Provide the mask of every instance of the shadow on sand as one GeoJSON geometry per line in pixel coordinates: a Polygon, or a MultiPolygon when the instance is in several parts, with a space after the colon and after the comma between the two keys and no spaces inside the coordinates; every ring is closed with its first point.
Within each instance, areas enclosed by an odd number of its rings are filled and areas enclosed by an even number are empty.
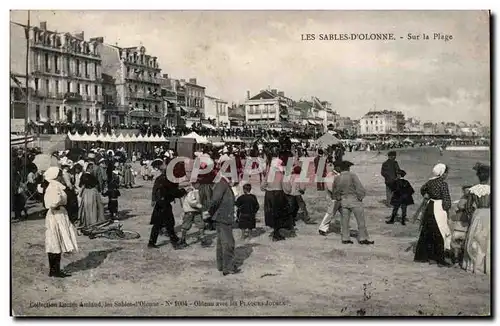
{"type": "Polygon", "coordinates": [[[117,252],[123,249],[120,247],[105,250],[93,251],[88,254],[85,258],[72,262],[65,267],[65,270],[71,273],[93,269],[94,269],[101,265],[106,258],[107,258],[110,253],[117,252]]]}

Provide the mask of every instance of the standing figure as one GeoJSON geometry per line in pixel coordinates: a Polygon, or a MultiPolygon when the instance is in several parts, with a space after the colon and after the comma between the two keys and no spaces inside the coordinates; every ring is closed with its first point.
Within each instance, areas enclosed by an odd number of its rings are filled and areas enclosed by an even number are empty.
{"type": "Polygon", "coordinates": [[[448,185],[445,180],[448,174],[448,169],[445,164],[439,163],[433,169],[433,177],[421,187],[421,193],[425,198],[429,198],[429,202],[426,207],[422,218],[421,231],[417,244],[414,259],[415,262],[423,262],[436,263],[440,266],[450,267],[449,263],[445,261],[445,250],[451,250],[451,232],[448,225],[448,211],[451,207],[451,200],[448,185]]]}
{"type": "Polygon", "coordinates": [[[370,241],[366,226],[363,202],[366,192],[357,175],[350,171],[350,167],[354,164],[348,161],[343,161],[340,165],[341,174],[335,178],[332,191],[334,199],[341,202],[342,219],[341,220],[341,238],[343,244],[350,244],[354,243],[350,239],[350,218],[352,212],[357,220],[359,234],[358,238],[359,244],[366,245],[370,245],[374,243],[374,241],[370,241]]]}
{"type": "MultiPolygon", "coordinates": [[[[325,177],[326,175],[326,161],[324,157],[324,153],[322,149],[318,149],[318,154],[314,159],[315,173],[317,177],[325,177]],[[323,162],[325,164],[321,167],[319,164],[323,162]],[[319,168],[322,168],[320,172],[319,168]]],[[[325,185],[323,181],[318,181],[317,184],[317,190],[320,191],[324,191],[325,189],[325,185]]]]}
{"type": "Polygon", "coordinates": [[[100,193],[98,191],[98,181],[92,173],[94,164],[88,163],[84,168],[86,172],[80,178],[81,197],[81,201],[78,213],[79,223],[82,226],[87,227],[107,220],[104,215],[104,209],[100,193]]]}
{"type": "Polygon", "coordinates": [[[45,248],[48,255],[50,269],[49,276],[61,278],[67,277],[71,275],[61,270],[60,266],[61,258],[61,254],[69,252],[78,251],[76,236],[76,230],[69,220],[68,214],[65,208],[67,198],[66,197],[65,187],[62,183],[62,174],[60,169],[56,167],[49,167],[44,175],[45,180],[49,183],[44,196],[44,202],[47,209],[45,225],[45,248]]]}
{"type": "Polygon", "coordinates": [[[384,178],[386,187],[386,198],[385,203],[387,207],[391,207],[390,202],[392,198],[392,183],[397,179],[397,173],[400,169],[397,161],[396,160],[396,152],[391,150],[388,154],[388,158],[382,165],[381,174],[384,178]]]}
{"type": "Polygon", "coordinates": [[[108,189],[106,193],[104,195],[108,197],[108,209],[110,213],[110,218],[113,219],[118,217],[118,198],[119,198],[121,194],[118,188],[119,188],[119,181],[118,172],[114,170],[111,180],[108,185],[108,189]]]}
{"type": "Polygon", "coordinates": [[[202,213],[203,207],[201,203],[199,190],[200,186],[200,182],[193,182],[192,185],[183,201],[183,210],[184,212],[182,224],[182,234],[180,244],[187,247],[186,239],[187,233],[191,228],[193,223],[195,224],[199,231],[198,235],[198,239],[203,248],[209,245],[206,241],[204,231],[205,225],[202,217],[202,213]]]}
{"type": "Polygon", "coordinates": [[[212,200],[210,205],[209,212],[215,222],[217,238],[216,253],[217,269],[222,272],[224,276],[238,273],[241,271],[234,264],[234,256],[235,242],[232,229],[234,217],[234,209],[235,201],[233,192],[231,188],[231,182],[225,177],[221,177],[221,180],[215,184],[213,191],[212,200]]]}
{"type": "Polygon", "coordinates": [[[153,225],[148,245],[149,248],[159,248],[156,244],[160,231],[164,227],[170,239],[172,245],[174,249],[181,249],[183,246],[179,244],[180,240],[176,234],[174,229],[175,225],[175,220],[173,215],[171,203],[177,198],[181,198],[187,194],[186,190],[179,188],[179,185],[172,182],[167,178],[166,171],[168,162],[164,161],[160,167],[161,173],[155,180],[152,192],[152,207],[154,207],[151,218],[150,224],[153,225]]]}
{"type": "Polygon", "coordinates": [[[393,194],[390,203],[393,207],[393,208],[390,220],[386,221],[387,224],[394,224],[395,219],[398,211],[401,206],[402,217],[401,222],[402,226],[406,224],[407,210],[407,206],[414,204],[413,196],[414,190],[411,185],[408,181],[404,179],[406,172],[400,169],[397,173],[397,179],[392,183],[391,188],[393,194]]]}
{"type": "Polygon", "coordinates": [[[491,222],[491,186],[489,185],[490,173],[490,167],[486,165],[482,165],[476,168],[479,183],[469,189],[469,194],[467,198],[466,210],[471,218],[471,222],[467,233],[464,250],[464,257],[462,262],[462,266],[465,270],[476,273],[482,273],[490,275],[491,269],[491,232],[490,228],[491,222]]]}
{"type": "Polygon", "coordinates": [[[241,230],[242,234],[241,237],[243,240],[249,238],[251,230],[255,229],[256,225],[256,214],[259,209],[259,204],[255,195],[251,193],[252,185],[248,183],[243,185],[244,194],[238,197],[236,201],[237,212],[238,218],[238,226],[241,230]]]}
{"type": "Polygon", "coordinates": [[[326,236],[330,228],[331,221],[335,217],[336,213],[341,211],[340,201],[335,200],[333,196],[333,184],[335,179],[340,173],[340,168],[341,162],[335,162],[329,173],[328,171],[327,177],[328,183],[326,183],[326,187],[328,195],[328,200],[330,200],[330,203],[326,212],[321,222],[318,230],[320,235],[326,236]]]}

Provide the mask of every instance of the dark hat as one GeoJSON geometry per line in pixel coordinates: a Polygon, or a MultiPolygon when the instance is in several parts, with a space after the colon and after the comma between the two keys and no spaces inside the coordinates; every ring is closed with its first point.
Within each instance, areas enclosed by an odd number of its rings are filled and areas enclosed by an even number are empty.
{"type": "Polygon", "coordinates": [[[489,170],[490,167],[487,165],[480,162],[478,162],[474,165],[473,170],[478,171],[481,169],[483,169],[484,171],[485,168],[489,170]]]}
{"type": "Polygon", "coordinates": [[[349,161],[343,161],[339,163],[339,165],[340,169],[344,171],[349,169],[350,167],[354,165],[355,164],[349,161]]]}
{"type": "Polygon", "coordinates": [[[396,151],[389,151],[388,154],[389,157],[396,157],[397,156],[396,151]]]}

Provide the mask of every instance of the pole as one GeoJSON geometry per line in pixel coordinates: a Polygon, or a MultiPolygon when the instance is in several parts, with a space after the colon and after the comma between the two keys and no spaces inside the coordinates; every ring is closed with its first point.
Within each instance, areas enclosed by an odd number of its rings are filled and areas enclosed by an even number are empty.
{"type": "Polygon", "coordinates": [[[26,56],[25,60],[26,68],[25,72],[26,94],[25,120],[25,130],[24,135],[25,133],[24,148],[24,165],[23,169],[24,169],[23,179],[27,177],[27,154],[28,132],[28,128],[29,106],[30,102],[29,79],[29,64],[30,46],[29,42],[30,30],[30,12],[28,9],[28,16],[27,25],[25,29],[26,45],[26,56]]]}

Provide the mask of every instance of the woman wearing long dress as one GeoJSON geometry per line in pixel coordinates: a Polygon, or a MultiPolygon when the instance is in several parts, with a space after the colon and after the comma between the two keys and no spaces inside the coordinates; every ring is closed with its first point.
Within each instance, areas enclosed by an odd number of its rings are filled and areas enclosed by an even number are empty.
{"type": "Polygon", "coordinates": [[[262,185],[261,189],[265,191],[264,202],[265,225],[274,229],[271,235],[273,241],[286,240],[283,231],[290,230],[290,236],[294,236],[293,219],[289,213],[289,211],[287,199],[282,187],[282,184],[284,176],[284,171],[281,160],[277,158],[274,158],[267,177],[262,185]]]}
{"type": "Polygon", "coordinates": [[[426,207],[423,215],[420,236],[416,248],[414,262],[423,262],[436,263],[440,266],[450,267],[450,264],[445,261],[445,250],[451,250],[451,232],[448,225],[448,211],[451,207],[451,200],[448,185],[445,180],[448,174],[448,169],[445,164],[439,163],[433,169],[433,177],[426,183],[422,186],[421,191],[422,196],[429,198],[429,202],[426,207]]]}
{"type": "Polygon", "coordinates": [[[466,211],[469,216],[472,216],[471,221],[466,238],[464,252],[464,258],[462,262],[462,268],[470,272],[479,273],[490,274],[491,257],[490,254],[490,222],[491,214],[490,210],[491,196],[491,188],[489,184],[490,174],[490,166],[482,165],[477,168],[477,175],[480,183],[470,188],[467,197],[466,211]]]}
{"type": "Polygon", "coordinates": [[[71,275],[61,270],[60,266],[61,254],[69,252],[78,251],[76,236],[76,231],[74,227],[71,223],[67,212],[65,206],[67,202],[67,198],[65,190],[66,188],[62,183],[62,174],[60,169],[56,167],[51,167],[44,173],[45,179],[49,183],[44,196],[44,202],[47,209],[45,227],[46,227],[45,236],[45,245],[48,256],[50,269],[49,276],[63,278],[71,275]]]}
{"type": "Polygon", "coordinates": [[[106,219],[104,215],[104,208],[100,194],[97,189],[98,183],[97,179],[91,172],[93,168],[91,164],[89,164],[84,168],[86,172],[81,177],[79,186],[82,188],[81,200],[78,215],[81,226],[86,227],[105,221],[106,219]]]}

